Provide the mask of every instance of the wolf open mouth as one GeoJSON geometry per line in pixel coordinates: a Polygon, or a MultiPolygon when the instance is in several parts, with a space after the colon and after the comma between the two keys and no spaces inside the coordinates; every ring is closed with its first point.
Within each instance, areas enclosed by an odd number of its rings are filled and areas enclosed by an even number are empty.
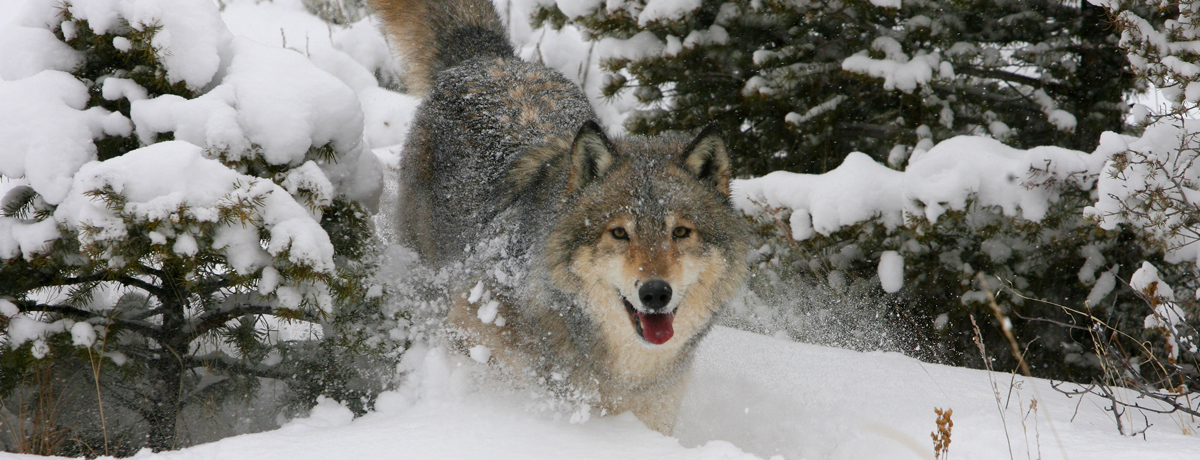
{"type": "Polygon", "coordinates": [[[657,345],[665,343],[673,337],[673,321],[674,313],[663,313],[659,314],[638,312],[629,301],[622,297],[623,302],[629,316],[638,335],[648,342],[657,345]]]}

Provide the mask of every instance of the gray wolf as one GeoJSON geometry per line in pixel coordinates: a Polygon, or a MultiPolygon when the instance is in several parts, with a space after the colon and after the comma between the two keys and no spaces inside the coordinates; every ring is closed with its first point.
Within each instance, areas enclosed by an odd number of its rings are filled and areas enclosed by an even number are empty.
{"type": "Polygon", "coordinates": [[[582,89],[552,69],[518,59],[489,0],[372,0],[393,43],[406,58],[405,85],[425,98],[415,118],[401,161],[399,226],[402,242],[414,248],[426,264],[456,269],[455,301],[445,320],[463,347],[487,346],[496,365],[533,375],[552,388],[587,397],[603,414],[631,411],[649,427],[670,435],[697,345],[712,326],[716,312],[741,288],[747,272],[748,227],[730,203],[730,162],[721,132],[711,125],[693,137],[681,135],[612,137],[605,135],[582,89]]]}

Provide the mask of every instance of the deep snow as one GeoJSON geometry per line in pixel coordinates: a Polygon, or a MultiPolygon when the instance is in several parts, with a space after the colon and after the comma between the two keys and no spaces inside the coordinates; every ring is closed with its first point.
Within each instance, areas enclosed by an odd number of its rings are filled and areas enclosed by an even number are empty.
{"type": "MultiPolygon", "coordinates": [[[[1049,458],[1096,459],[1180,459],[1200,456],[1199,420],[1165,416],[1149,417],[1145,438],[1123,438],[1099,398],[1069,399],[1050,388],[1045,381],[923,363],[894,353],[863,353],[804,344],[719,327],[702,345],[674,439],[651,431],[630,415],[583,417],[493,379],[487,368],[464,356],[448,355],[440,350],[413,349],[406,361],[412,371],[405,388],[382,396],[377,411],[359,419],[332,401],[325,401],[308,417],[273,431],[235,437],[174,452],[138,455],[146,459],[211,459],[258,460],[274,458],[337,460],[381,458],[688,458],[885,459],[934,458],[929,434],[935,427],[934,407],[955,409],[950,457],[957,459],[1049,458]],[[1036,398],[1038,411],[1028,411],[1036,398]]],[[[248,54],[266,46],[302,49],[315,68],[328,73],[352,90],[339,99],[361,104],[364,143],[394,165],[388,146],[401,143],[416,100],[377,86],[371,72],[394,69],[370,20],[336,31],[303,11],[295,0],[271,2],[230,1],[220,17],[248,54]]],[[[602,75],[583,71],[604,56],[647,50],[636,40],[600,44],[595,54],[571,27],[561,32],[534,31],[516,23],[513,33],[523,57],[536,57],[560,69],[581,69],[568,75],[595,93],[602,75]]],[[[795,229],[811,234],[875,215],[865,210],[901,215],[904,210],[895,193],[849,210],[812,206],[822,197],[766,185],[783,174],[742,186],[769,204],[810,209],[794,218],[809,220],[795,229]]],[[[970,146],[948,144],[915,156],[909,163],[949,170],[947,157],[965,150],[1002,153],[1002,170],[1026,171],[1032,162],[1053,155],[1066,167],[1078,163],[1089,172],[1103,165],[1098,156],[1068,162],[1075,153],[1047,150],[1018,152],[978,139],[959,139],[970,146]]],[[[0,78],[15,81],[26,68],[47,68],[71,64],[50,54],[25,55],[9,46],[10,66],[0,61],[0,78]]],[[[997,204],[1010,212],[1037,213],[1045,196],[1028,197],[996,175],[997,204]]],[[[954,202],[932,192],[968,189],[957,184],[911,184],[915,191],[929,191],[929,203],[954,202]]],[[[608,125],[617,126],[627,100],[597,108],[608,125]]],[[[506,18],[521,18],[536,0],[504,2],[506,18]]],[[[0,0],[0,23],[8,21],[23,0],[0,0]]],[[[881,277],[896,286],[904,281],[894,276],[901,259],[880,267],[881,277]]],[[[118,130],[96,112],[78,122],[118,130]]],[[[0,36],[0,45],[45,39],[14,34],[0,36]]],[[[182,78],[204,78],[206,70],[191,62],[182,78]]],[[[899,173],[871,163],[886,180],[901,181],[899,173]]],[[[666,0],[657,3],[685,6],[699,2],[666,0]]],[[[0,453],[0,460],[32,457],[0,453]]],[[[822,189],[840,186],[833,175],[822,189]]],[[[1143,427],[1140,415],[1132,420],[1135,430],[1143,427]]],[[[981,171],[998,164],[977,162],[981,171]]],[[[856,180],[878,189],[881,182],[856,180]]],[[[128,97],[133,89],[112,88],[128,97]]],[[[150,125],[134,120],[142,130],[150,125]]],[[[209,140],[197,134],[197,144],[209,140]]]]}
{"type": "MultiPolygon", "coordinates": [[[[954,409],[950,454],[953,459],[1191,459],[1200,451],[1200,437],[1183,435],[1183,429],[1196,430],[1198,421],[1165,416],[1150,417],[1145,439],[1121,437],[1099,398],[1067,399],[1040,379],[1012,379],[1011,375],[928,364],[894,353],[865,353],[804,344],[718,327],[701,346],[674,439],[649,430],[630,414],[592,418],[572,424],[570,413],[548,409],[549,402],[499,383],[484,365],[439,349],[415,348],[407,361],[414,370],[404,388],[381,396],[376,411],[354,421],[349,411],[331,401],[322,402],[308,419],[295,420],[274,431],[234,437],[173,452],[138,454],[140,460],[254,460],[285,458],[290,460],[393,459],[740,459],[933,459],[931,433],[935,428],[934,407],[954,409]],[[992,388],[993,380],[1007,409],[1001,417],[992,388]],[[1022,420],[1034,398],[1039,401],[1037,412],[1022,420]]],[[[0,454],[0,460],[31,460],[33,456],[0,454]]]]}

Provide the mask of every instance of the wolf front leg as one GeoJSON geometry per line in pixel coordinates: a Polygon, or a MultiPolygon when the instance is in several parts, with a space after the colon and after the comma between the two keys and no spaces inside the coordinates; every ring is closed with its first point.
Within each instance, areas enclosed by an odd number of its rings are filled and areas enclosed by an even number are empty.
{"type": "Polygon", "coordinates": [[[457,296],[445,320],[447,329],[450,333],[454,346],[464,353],[469,353],[472,348],[478,346],[487,347],[490,352],[490,361],[508,369],[529,369],[530,362],[517,349],[513,332],[513,322],[516,318],[516,311],[502,298],[489,296],[485,299],[475,295],[457,296]]]}
{"type": "Polygon", "coordinates": [[[630,408],[636,417],[650,428],[670,437],[673,434],[681,404],[686,388],[688,376],[684,375],[654,391],[641,392],[630,401],[634,404],[630,408]]]}

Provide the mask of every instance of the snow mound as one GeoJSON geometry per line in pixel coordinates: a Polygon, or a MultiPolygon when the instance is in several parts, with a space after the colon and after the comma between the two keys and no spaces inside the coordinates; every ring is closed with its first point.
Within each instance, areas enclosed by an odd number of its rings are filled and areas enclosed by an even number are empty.
{"type": "MultiPolygon", "coordinates": [[[[1046,380],[925,363],[894,353],[853,351],[796,343],[725,328],[716,328],[700,347],[676,434],[685,447],[721,439],[762,457],[779,455],[787,459],[933,459],[930,433],[936,429],[934,408],[953,408],[951,458],[991,459],[1030,458],[1057,459],[1184,459],[1200,445],[1200,438],[1182,433],[1195,433],[1195,424],[1187,417],[1147,414],[1150,427],[1146,440],[1121,436],[1103,400],[1093,396],[1068,398],[1052,388],[1046,380]],[[1037,410],[1029,407],[1036,398],[1037,410]]],[[[1139,428],[1144,423],[1140,415],[1135,415],[1139,428]]]]}
{"type": "MultiPolygon", "coordinates": [[[[894,460],[934,458],[929,433],[936,429],[934,408],[953,408],[952,457],[982,460],[1020,458],[1067,459],[1183,459],[1200,448],[1200,437],[1179,434],[1191,421],[1150,413],[1146,439],[1122,437],[1099,399],[1086,395],[1084,402],[1058,394],[1047,381],[925,363],[894,353],[865,353],[803,344],[719,327],[701,344],[674,438],[649,430],[629,413],[572,422],[569,413],[546,409],[544,401],[494,381],[487,366],[439,348],[416,347],[406,352],[403,367],[409,373],[401,389],[380,395],[374,412],[351,421],[349,411],[335,401],[323,399],[309,417],[292,421],[278,430],[235,437],[176,451],[138,454],[138,460],[248,460],[274,457],[300,460],[469,458],[474,459],[765,459],[894,460]]],[[[0,453],[0,459],[32,460],[38,457],[0,453]]]]}

